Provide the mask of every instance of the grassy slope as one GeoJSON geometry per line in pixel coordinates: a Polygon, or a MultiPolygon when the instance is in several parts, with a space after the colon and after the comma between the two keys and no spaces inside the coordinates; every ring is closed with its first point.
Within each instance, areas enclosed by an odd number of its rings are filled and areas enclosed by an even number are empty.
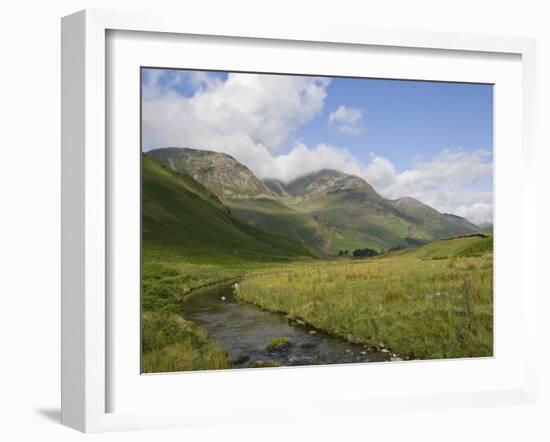
{"type": "Polygon", "coordinates": [[[300,318],[318,328],[343,337],[350,341],[376,345],[382,343],[403,357],[419,359],[488,356],[492,355],[493,314],[492,240],[477,237],[435,242],[420,248],[397,251],[378,258],[365,260],[342,260],[338,263],[324,262],[306,265],[298,264],[282,272],[250,276],[242,281],[238,294],[241,299],[272,311],[283,312],[295,318],[300,318]]]}
{"type": "MultiPolygon", "coordinates": [[[[479,232],[479,228],[466,220],[457,216],[447,214],[443,214],[430,207],[418,201],[411,204],[403,203],[394,203],[394,207],[406,217],[411,222],[419,227],[423,231],[428,233],[434,238],[446,238],[479,232]]],[[[406,199],[404,198],[398,201],[406,199]]]]}
{"type": "Polygon", "coordinates": [[[372,196],[367,202],[364,192],[355,191],[331,193],[301,205],[299,209],[308,213],[315,217],[322,226],[329,241],[328,248],[334,254],[340,249],[352,250],[356,248],[369,247],[380,251],[396,245],[406,245],[404,238],[409,237],[427,241],[433,239],[431,232],[426,231],[420,226],[403,217],[389,202],[379,197],[372,196]]]}
{"type": "Polygon", "coordinates": [[[459,257],[467,257],[482,256],[488,253],[492,253],[493,247],[493,237],[483,238],[472,236],[473,237],[456,238],[448,240],[438,240],[424,246],[415,252],[415,256],[422,259],[445,259],[459,257]]]}
{"type": "Polygon", "coordinates": [[[142,171],[143,186],[142,203],[142,290],[143,370],[148,372],[174,371],[223,368],[229,365],[224,351],[208,340],[206,334],[195,325],[180,318],[181,308],[179,302],[192,289],[222,280],[234,279],[251,270],[293,259],[310,259],[313,253],[302,244],[289,238],[267,234],[233,217],[217,197],[189,176],[172,172],[153,160],[143,156],[142,171]]]}
{"type": "Polygon", "coordinates": [[[474,226],[462,225],[426,206],[421,208],[399,207],[392,202],[377,195],[370,194],[360,190],[349,190],[330,193],[310,199],[298,199],[288,196],[282,196],[280,201],[265,199],[232,200],[227,202],[236,216],[254,225],[263,230],[297,239],[314,248],[336,256],[340,249],[353,249],[367,247],[382,251],[398,245],[404,246],[412,244],[406,240],[425,242],[438,238],[442,238],[471,233],[478,231],[474,226]]]}
{"type": "Polygon", "coordinates": [[[301,241],[315,250],[323,249],[326,245],[326,240],[321,226],[314,218],[307,214],[302,213],[287,206],[277,201],[269,199],[243,199],[228,201],[227,203],[234,215],[243,220],[264,231],[281,235],[301,241]]]}

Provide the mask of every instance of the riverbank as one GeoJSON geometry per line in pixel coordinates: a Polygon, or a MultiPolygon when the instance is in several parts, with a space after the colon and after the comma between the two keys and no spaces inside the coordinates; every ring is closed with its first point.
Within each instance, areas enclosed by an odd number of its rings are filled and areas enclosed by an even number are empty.
{"type": "Polygon", "coordinates": [[[198,370],[206,370],[230,368],[231,364],[228,359],[227,351],[210,340],[207,333],[203,329],[193,322],[185,319],[174,313],[158,311],[156,312],[146,312],[142,314],[142,373],[172,372],[198,370]]]}

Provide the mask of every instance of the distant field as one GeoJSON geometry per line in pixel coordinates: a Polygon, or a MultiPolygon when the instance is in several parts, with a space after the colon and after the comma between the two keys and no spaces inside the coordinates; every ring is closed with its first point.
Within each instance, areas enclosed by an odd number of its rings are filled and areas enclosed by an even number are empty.
{"type": "Polygon", "coordinates": [[[293,318],[298,318],[321,330],[341,336],[349,341],[374,346],[381,344],[402,357],[409,359],[449,358],[491,356],[493,351],[493,271],[492,238],[473,237],[436,241],[420,248],[397,251],[383,256],[362,261],[358,260],[296,264],[278,272],[247,276],[242,282],[238,294],[239,298],[268,310],[287,314],[293,318]]]}

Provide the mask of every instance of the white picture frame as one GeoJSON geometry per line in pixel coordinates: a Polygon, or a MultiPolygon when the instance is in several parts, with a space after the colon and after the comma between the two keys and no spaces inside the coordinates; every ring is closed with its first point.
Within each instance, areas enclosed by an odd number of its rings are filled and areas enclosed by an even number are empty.
{"type": "Polygon", "coordinates": [[[519,317],[526,338],[534,336],[537,297],[535,271],[536,239],[524,233],[535,230],[536,217],[535,166],[534,131],[535,87],[535,44],[533,39],[408,31],[397,31],[314,25],[298,28],[276,23],[271,27],[202,21],[190,18],[158,16],[111,11],[87,10],[62,18],[62,356],[62,424],[86,432],[208,424],[213,418],[218,422],[245,422],[258,420],[368,413],[373,410],[390,411],[532,403],[536,395],[534,339],[525,339],[521,376],[505,388],[485,390],[481,388],[460,393],[432,392],[426,394],[328,398],[323,401],[317,400],[310,409],[273,407],[259,412],[253,403],[242,403],[240,411],[223,419],[205,415],[199,407],[193,415],[185,411],[109,411],[108,397],[111,388],[109,370],[111,358],[108,331],[111,318],[108,299],[109,275],[109,255],[107,246],[111,240],[107,221],[111,209],[110,205],[106,122],[109,116],[106,73],[107,55],[106,34],[111,31],[132,31],[179,35],[210,36],[326,44],[375,46],[381,48],[425,49],[474,53],[481,58],[485,54],[510,54],[521,57],[521,157],[524,181],[521,190],[521,300],[523,315],[519,317]]]}

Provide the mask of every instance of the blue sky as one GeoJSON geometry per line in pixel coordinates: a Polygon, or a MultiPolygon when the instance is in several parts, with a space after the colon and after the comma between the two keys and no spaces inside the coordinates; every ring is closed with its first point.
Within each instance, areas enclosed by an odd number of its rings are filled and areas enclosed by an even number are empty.
{"type": "Polygon", "coordinates": [[[299,133],[309,145],[324,142],[337,145],[343,144],[360,159],[367,162],[371,151],[390,159],[399,171],[411,167],[420,154],[428,159],[445,148],[461,148],[467,152],[484,148],[492,150],[493,142],[492,120],[493,88],[488,85],[368,79],[352,79],[336,78],[329,85],[325,107],[319,116],[303,127],[299,133]],[[349,107],[364,109],[364,130],[357,136],[344,134],[327,125],[328,114],[344,104],[349,107]]]}
{"type": "Polygon", "coordinates": [[[273,177],[288,181],[319,168],[334,168],[363,177],[387,198],[413,196],[440,210],[464,216],[478,223],[492,220],[493,89],[492,85],[346,78],[333,78],[152,69],[142,69],[143,118],[142,135],[144,150],[171,145],[221,151],[232,155],[252,169],[260,178],[273,177]]]}

